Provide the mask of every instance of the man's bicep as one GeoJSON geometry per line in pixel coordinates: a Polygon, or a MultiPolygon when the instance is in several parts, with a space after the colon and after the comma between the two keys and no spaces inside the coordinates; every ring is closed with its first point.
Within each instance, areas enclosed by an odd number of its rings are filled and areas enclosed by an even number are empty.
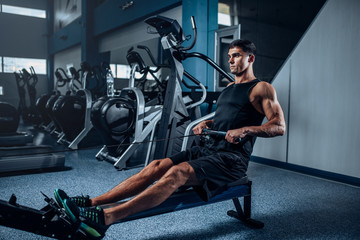
{"type": "Polygon", "coordinates": [[[270,85],[263,96],[262,105],[263,110],[266,117],[269,121],[275,118],[280,118],[280,120],[283,120],[284,118],[283,111],[279,102],[278,101],[276,93],[274,88],[270,85]]]}

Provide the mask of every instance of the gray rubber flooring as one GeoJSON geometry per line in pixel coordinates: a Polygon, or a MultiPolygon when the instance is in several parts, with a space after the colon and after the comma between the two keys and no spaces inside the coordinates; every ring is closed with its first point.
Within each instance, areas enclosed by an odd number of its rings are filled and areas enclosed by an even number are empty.
{"type": "MultiPolygon", "coordinates": [[[[235,209],[231,200],[218,203],[118,224],[111,226],[107,232],[105,239],[150,239],[154,240],[203,239],[334,239],[360,239],[360,188],[292,172],[256,163],[250,162],[248,174],[253,183],[252,217],[265,223],[265,227],[261,229],[252,229],[245,226],[235,219],[227,217],[226,210],[235,209]]],[[[117,171],[110,163],[97,161],[94,156],[96,151],[91,150],[66,153],[66,164],[68,169],[64,171],[6,176],[0,178],[0,199],[8,200],[13,192],[17,196],[19,204],[39,209],[46,205],[40,191],[52,197],[55,188],[62,188],[71,195],[87,194],[91,196],[95,196],[103,193],[140,170],[139,168],[122,171],[117,171]]],[[[48,238],[18,230],[0,226],[0,239],[46,239],[48,238]]]]}

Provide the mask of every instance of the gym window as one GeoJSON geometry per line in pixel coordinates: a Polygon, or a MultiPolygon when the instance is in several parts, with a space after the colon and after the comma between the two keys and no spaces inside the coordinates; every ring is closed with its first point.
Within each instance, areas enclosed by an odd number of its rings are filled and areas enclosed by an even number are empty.
{"type": "Polygon", "coordinates": [[[220,25],[227,26],[231,26],[230,8],[229,5],[223,3],[219,3],[218,6],[218,24],[220,25]]]}
{"type": "Polygon", "coordinates": [[[20,7],[8,5],[1,4],[3,5],[0,5],[0,11],[4,13],[7,13],[21,15],[33,17],[42,18],[46,19],[46,11],[44,10],[28,8],[22,7],[20,7]]]}
{"type": "MultiPolygon", "coordinates": [[[[131,68],[129,65],[119,64],[110,64],[110,67],[114,77],[116,78],[125,79],[129,79],[130,77],[131,68]]],[[[135,74],[135,78],[137,79],[141,78],[142,75],[140,73],[136,72],[135,74]]],[[[148,74],[147,77],[148,80],[154,80],[153,76],[150,74],[148,74]]],[[[156,67],[150,67],[151,70],[156,69],[156,67]]]]}
{"type": "Polygon", "coordinates": [[[23,69],[23,68],[28,69],[32,66],[37,74],[46,74],[46,59],[40,59],[24,58],[4,57],[3,58],[3,72],[6,73],[12,73],[17,71],[23,69]]]}

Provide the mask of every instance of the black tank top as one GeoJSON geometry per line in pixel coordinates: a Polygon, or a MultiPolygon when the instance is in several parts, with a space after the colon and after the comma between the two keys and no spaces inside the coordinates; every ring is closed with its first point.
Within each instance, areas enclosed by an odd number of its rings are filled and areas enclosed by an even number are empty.
{"type": "MultiPolygon", "coordinates": [[[[237,84],[233,84],[225,88],[220,95],[217,102],[217,106],[212,127],[213,130],[222,131],[226,131],[247,126],[260,126],[263,120],[264,115],[260,113],[254,108],[249,99],[250,90],[261,80],[256,79],[249,82],[237,84]]],[[[235,153],[241,157],[250,158],[256,138],[252,136],[247,136],[238,144],[232,144],[228,142],[223,138],[217,138],[211,137],[209,142],[205,145],[210,149],[216,151],[223,151],[235,153]]]]}

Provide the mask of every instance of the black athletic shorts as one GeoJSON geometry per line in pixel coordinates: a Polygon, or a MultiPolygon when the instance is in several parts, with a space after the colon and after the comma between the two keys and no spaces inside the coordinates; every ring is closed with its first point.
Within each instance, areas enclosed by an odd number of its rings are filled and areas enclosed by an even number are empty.
{"type": "Polygon", "coordinates": [[[183,162],[188,162],[193,168],[196,174],[197,179],[202,185],[193,187],[199,195],[204,201],[208,201],[213,196],[220,193],[226,189],[227,184],[231,183],[244,177],[247,169],[248,161],[247,159],[243,159],[239,156],[233,153],[225,152],[217,152],[209,150],[208,148],[196,146],[174,155],[170,157],[174,164],[176,165],[183,162]]]}

